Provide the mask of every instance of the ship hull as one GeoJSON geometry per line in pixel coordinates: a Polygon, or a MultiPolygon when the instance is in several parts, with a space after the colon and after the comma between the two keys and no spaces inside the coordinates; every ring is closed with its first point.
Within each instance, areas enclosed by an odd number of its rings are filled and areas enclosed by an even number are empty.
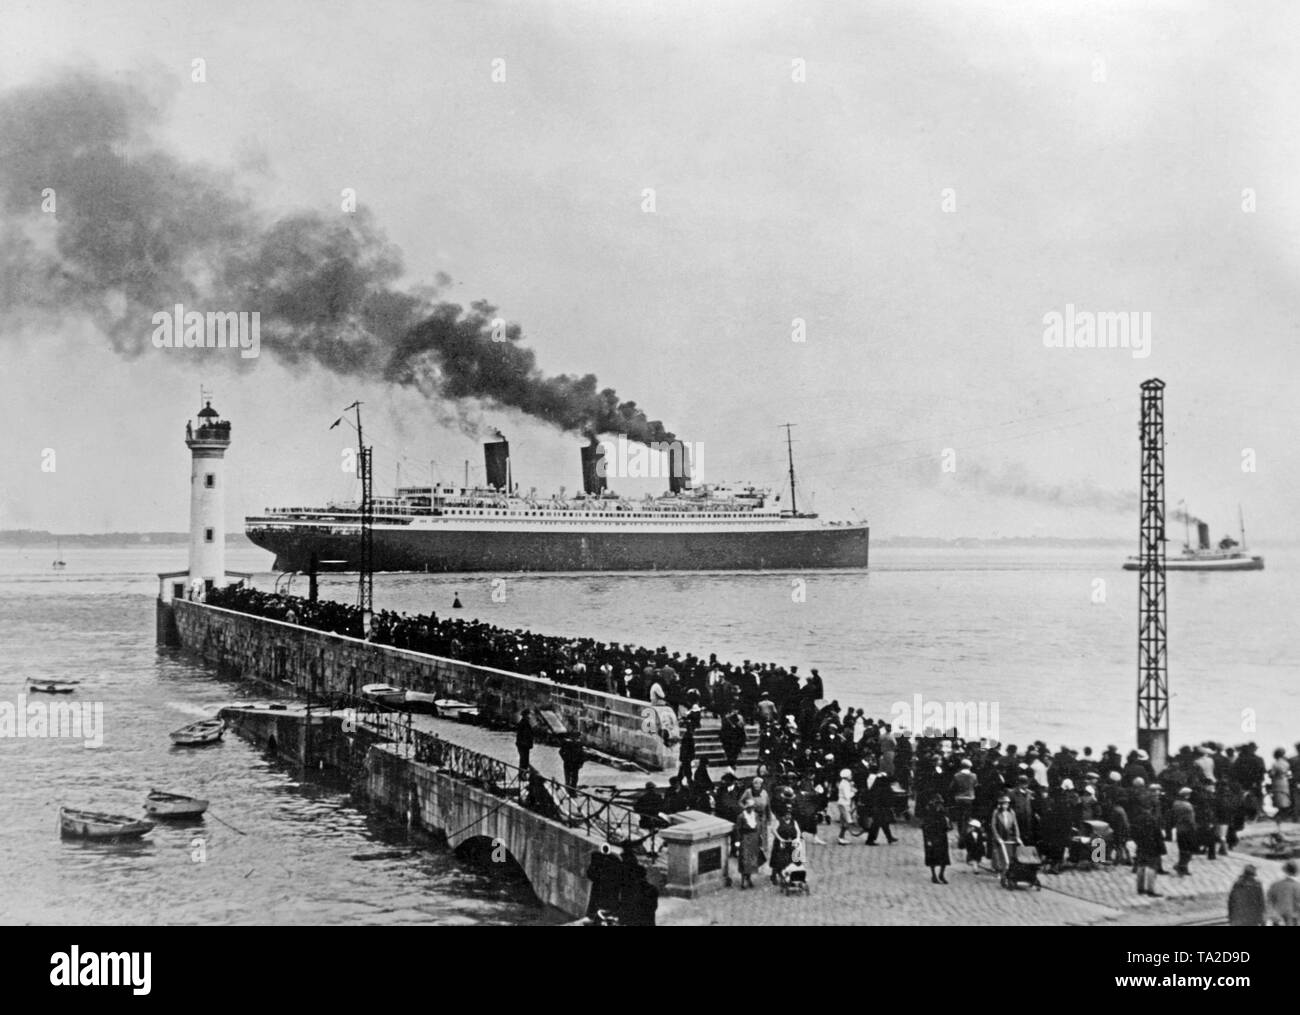
{"type": "MultiPolygon", "coordinates": [[[[1190,560],[1184,559],[1166,560],[1165,571],[1251,571],[1264,569],[1264,559],[1259,556],[1212,560],[1190,560]]],[[[1125,571],[1141,571],[1141,563],[1135,559],[1131,559],[1122,564],[1125,571]]]]}
{"type": "MultiPolygon", "coordinates": [[[[844,525],[792,531],[681,533],[629,532],[542,532],[397,530],[376,528],[373,534],[375,571],[496,572],[703,570],[756,570],[862,568],[868,567],[869,528],[844,525]]],[[[358,540],[354,533],[337,534],[303,528],[249,529],[247,534],[255,544],[276,554],[277,571],[309,571],[313,561],[342,562],[324,566],[320,570],[357,570],[358,540]]]]}

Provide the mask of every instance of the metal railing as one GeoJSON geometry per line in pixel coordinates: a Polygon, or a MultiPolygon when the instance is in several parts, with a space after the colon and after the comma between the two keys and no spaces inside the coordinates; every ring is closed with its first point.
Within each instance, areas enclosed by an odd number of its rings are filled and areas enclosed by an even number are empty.
{"type": "Polygon", "coordinates": [[[318,700],[308,693],[309,706],[318,701],[321,709],[330,713],[346,712],[350,720],[367,726],[381,738],[401,747],[404,755],[485,790],[498,797],[510,798],[544,817],[614,843],[640,845],[653,856],[656,852],[653,832],[639,827],[640,816],[614,793],[604,796],[576,788],[450,741],[414,727],[411,712],[383,704],[371,698],[340,692],[318,700]]]}
{"type": "Polygon", "coordinates": [[[495,795],[516,798],[522,805],[546,818],[617,844],[641,844],[652,837],[639,828],[639,815],[612,796],[601,796],[543,776],[535,770],[527,771],[502,760],[444,740],[433,734],[408,727],[406,731],[416,761],[429,764],[448,774],[484,788],[495,795]]]}

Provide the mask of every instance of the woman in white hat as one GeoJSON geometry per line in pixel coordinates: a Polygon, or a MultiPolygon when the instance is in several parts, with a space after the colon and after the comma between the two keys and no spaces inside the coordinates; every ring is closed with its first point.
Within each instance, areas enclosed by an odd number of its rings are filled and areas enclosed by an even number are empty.
{"type": "MultiPolygon", "coordinates": [[[[837,841],[839,845],[848,845],[850,841],[848,836],[853,825],[853,805],[855,790],[849,769],[842,769],[839,774],[839,780],[837,788],[837,809],[840,828],[840,834],[837,841]]],[[[861,830],[853,828],[852,833],[855,837],[862,834],[861,830]]]]}

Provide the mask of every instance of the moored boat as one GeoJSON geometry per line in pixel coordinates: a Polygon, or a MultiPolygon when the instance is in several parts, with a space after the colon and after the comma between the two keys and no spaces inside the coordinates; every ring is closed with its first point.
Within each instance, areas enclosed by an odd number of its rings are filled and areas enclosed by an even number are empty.
{"type": "Polygon", "coordinates": [[[127,816],[64,807],[60,807],[59,814],[60,831],[62,836],[104,840],[137,838],[147,833],[155,827],[154,822],[127,816]]]}
{"type": "Polygon", "coordinates": [[[405,708],[410,711],[425,714],[439,715],[436,695],[430,693],[407,690],[404,696],[405,708]]]}
{"type": "Polygon", "coordinates": [[[151,816],[162,818],[188,818],[201,816],[208,807],[208,800],[180,794],[151,790],[145,801],[144,808],[151,816]]]}
{"type": "Polygon", "coordinates": [[[394,707],[401,707],[405,704],[407,692],[403,689],[391,685],[380,683],[363,685],[361,689],[362,695],[380,703],[394,707]]]}
{"type": "Polygon", "coordinates": [[[27,689],[31,692],[53,694],[70,694],[75,691],[77,682],[53,681],[29,681],[27,689]]]}
{"type": "Polygon", "coordinates": [[[449,699],[438,699],[435,703],[438,715],[445,718],[467,721],[472,721],[478,718],[478,707],[472,703],[449,699]]]}
{"type": "Polygon", "coordinates": [[[171,733],[170,738],[175,745],[197,745],[213,743],[220,740],[224,732],[224,721],[217,718],[200,720],[189,724],[171,733]]]}

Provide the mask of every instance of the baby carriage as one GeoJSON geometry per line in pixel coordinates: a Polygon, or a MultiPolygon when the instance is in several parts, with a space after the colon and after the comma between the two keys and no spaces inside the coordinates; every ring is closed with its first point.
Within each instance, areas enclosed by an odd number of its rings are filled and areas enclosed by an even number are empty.
{"type": "Polygon", "coordinates": [[[1113,858],[1114,834],[1110,825],[1106,822],[1098,820],[1084,820],[1079,822],[1071,839],[1068,856],[1071,863],[1089,868],[1099,864],[1108,862],[1113,858]]]}
{"type": "Polygon", "coordinates": [[[1000,884],[1007,889],[1014,890],[1018,884],[1032,885],[1036,890],[1042,890],[1038,878],[1042,861],[1036,848],[1031,846],[995,838],[995,843],[1001,859],[1001,869],[1000,884]]]}
{"type": "Polygon", "coordinates": [[[791,858],[790,863],[778,874],[781,891],[786,895],[797,894],[810,894],[805,863],[805,845],[801,835],[792,845],[791,858]]]}

